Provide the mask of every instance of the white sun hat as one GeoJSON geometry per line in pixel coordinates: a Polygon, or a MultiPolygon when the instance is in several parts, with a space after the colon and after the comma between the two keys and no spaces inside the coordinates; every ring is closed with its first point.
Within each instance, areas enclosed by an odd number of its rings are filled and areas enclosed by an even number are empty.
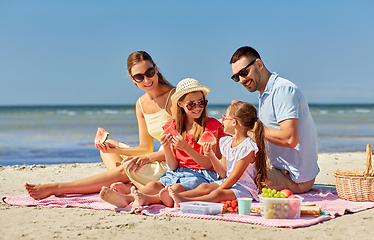
{"type": "Polygon", "coordinates": [[[182,80],[177,84],[176,91],[171,97],[172,101],[177,101],[183,96],[188,93],[194,92],[197,91],[202,91],[204,95],[205,98],[211,90],[208,87],[200,85],[200,83],[196,80],[191,78],[187,78],[182,80]]]}

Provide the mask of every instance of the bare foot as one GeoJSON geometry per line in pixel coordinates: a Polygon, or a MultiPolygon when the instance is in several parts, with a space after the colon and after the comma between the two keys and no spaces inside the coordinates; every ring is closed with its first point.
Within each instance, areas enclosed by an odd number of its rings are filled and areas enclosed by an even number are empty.
{"type": "Polygon", "coordinates": [[[37,185],[33,184],[24,183],[24,186],[26,190],[32,198],[37,199],[41,199],[49,197],[50,195],[54,195],[58,196],[57,191],[58,193],[58,186],[56,183],[46,184],[37,185]]]}
{"type": "Polygon", "coordinates": [[[99,196],[102,197],[100,198],[107,202],[118,207],[126,207],[131,201],[128,196],[124,195],[113,190],[107,187],[102,187],[102,191],[101,189],[99,196]]]}
{"type": "Polygon", "coordinates": [[[130,183],[126,183],[126,184],[122,182],[117,182],[112,184],[111,183],[110,188],[113,190],[122,194],[130,194],[131,192],[131,187],[134,186],[134,185],[130,183]]]}
{"type": "Polygon", "coordinates": [[[174,200],[170,197],[169,192],[169,186],[167,186],[162,189],[161,189],[159,193],[159,197],[164,205],[168,207],[173,207],[174,203],[174,200]]]}
{"type": "Polygon", "coordinates": [[[133,208],[136,207],[148,205],[147,202],[147,197],[149,196],[138,191],[135,187],[131,187],[131,195],[134,199],[133,205],[132,206],[133,208]]]}
{"type": "Polygon", "coordinates": [[[179,203],[182,202],[186,202],[187,200],[183,197],[177,193],[173,191],[173,189],[169,187],[168,189],[170,197],[171,197],[174,202],[174,208],[179,207],[180,207],[179,203]]]}

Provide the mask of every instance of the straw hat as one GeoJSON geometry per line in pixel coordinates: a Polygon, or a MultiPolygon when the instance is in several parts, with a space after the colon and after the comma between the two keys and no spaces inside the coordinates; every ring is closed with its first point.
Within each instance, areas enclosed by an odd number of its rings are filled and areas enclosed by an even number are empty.
{"type": "Polygon", "coordinates": [[[176,91],[171,97],[172,101],[177,101],[185,94],[197,91],[202,91],[204,95],[205,98],[211,90],[208,87],[200,85],[200,83],[196,80],[191,78],[187,78],[182,80],[177,84],[176,91]]]}

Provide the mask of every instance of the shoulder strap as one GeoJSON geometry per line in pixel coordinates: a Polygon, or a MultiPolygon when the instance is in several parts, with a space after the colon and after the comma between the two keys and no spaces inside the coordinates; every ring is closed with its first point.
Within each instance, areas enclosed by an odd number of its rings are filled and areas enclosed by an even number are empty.
{"type": "Polygon", "coordinates": [[[170,96],[171,92],[176,88],[172,88],[169,92],[166,102],[164,109],[166,110],[167,106],[170,96]]]}
{"type": "Polygon", "coordinates": [[[144,116],[144,111],[141,104],[140,97],[138,100],[141,110],[144,116]]]}

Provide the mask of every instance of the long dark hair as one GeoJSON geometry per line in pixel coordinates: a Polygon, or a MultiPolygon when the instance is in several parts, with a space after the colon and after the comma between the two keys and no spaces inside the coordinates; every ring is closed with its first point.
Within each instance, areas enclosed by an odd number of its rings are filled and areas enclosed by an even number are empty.
{"type": "MultiPolygon", "coordinates": [[[[127,63],[127,69],[130,76],[132,76],[132,74],[131,70],[133,66],[142,61],[149,61],[154,67],[155,65],[155,63],[152,58],[147,52],[143,51],[137,51],[132,53],[128,56],[127,63]]],[[[159,83],[168,85],[172,86],[163,76],[160,72],[159,70],[157,74],[159,83]]]]}
{"type": "Polygon", "coordinates": [[[247,127],[249,131],[250,130],[254,129],[255,141],[259,149],[256,155],[255,165],[257,169],[257,173],[255,181],[260,193],[263,187],[265,187],[265,182],[267,179],[267,173],[268,163],[266,146],[264,134],[264,126],[257,116],[257,109],[251,104],[244,102],[238,101],[240,102],[235,103],[231,105],[229,110],[230,116],[237,120],[241,126],[247,127]]]}

